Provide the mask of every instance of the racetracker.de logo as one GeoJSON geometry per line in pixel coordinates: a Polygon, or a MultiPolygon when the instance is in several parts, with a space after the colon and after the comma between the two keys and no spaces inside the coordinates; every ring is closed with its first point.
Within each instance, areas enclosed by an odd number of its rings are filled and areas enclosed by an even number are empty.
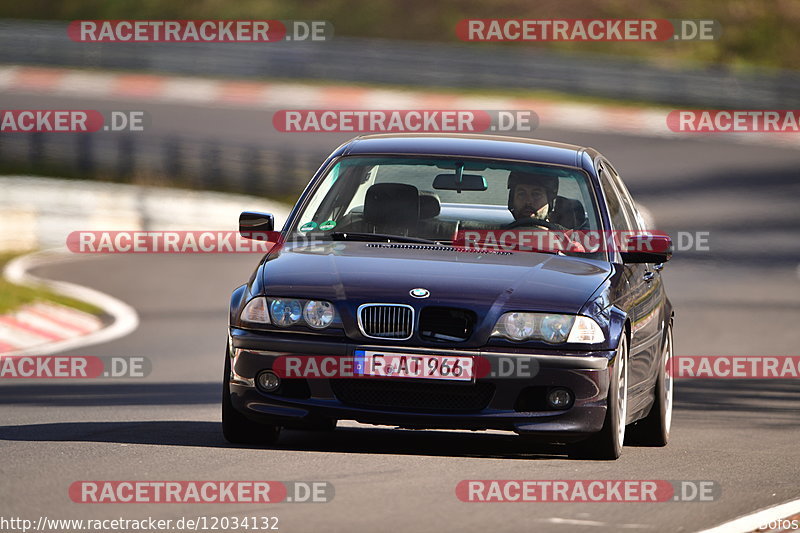
{"type": "Polygon", "coordinates": [[[463,480],[458,483],[455,490],[456,496],[460,501],[473,503],[522,502],[532,503],[555,502],[588,503],[592,502],[621,503],[695,502],[705,502],[716,501],[721,495],[721,487],[717,482],[708,480],[680,480],[676,481],[662,480],[463,480]]]}
{"type": "Polygon", "coordinates": [[[73,482],[68,489],[70,499],[75,503],[96,504],[138,503],[157,504],[201,504],[205,503],[228,504],[305,503],[327,503],[334,498],[334,488],[332,483],[324,481],[294,481],[290,482],[270,481],[154,481],[133,480],[113,481],[82,481],[73,482]]]}
{"type": "Polygon", "coordinates": [[[563,41],[669,41],[712,40],[721,36],[721,25],[717,21],[705,19],[463,19],[456,25],[456,34],[461,40],[471,42],[493,42],[500,41],[523,42],[563,41]]]}
{"type": "Polygon", "coordinates": [[[292,20],[288,21],[274,20],[75,20],[68,25],[67,34],[71,40],[84,43],[101,42],[131,42],[135,43],[156,42],[225,42],[229,43],[242,42],[256,42],[263,43],[281,41],[329,41],[333,35],[333,27],[330,22],[319,20],[292,20]]]}
{"type": "Polygon", "coordinates": [[[148,122],[148,117],[144,111],[111,111],[104,114],[96,110],[46,110],[19,109],[15,110],[0,110],[0,133],[90,133],[100,131],[143,131],[148,122]]]}
{"type": "Polygon", "coordinates": [[[677,378],[721,379],[800,379],[800,356],[674,356],[671,367],[666,368],[677,378]]]}
{"type": "Polygon", "coordinates": [[[52,356],[0,356],[0,379],[83,379],[106,378],[144,378],[150,374],[152,366],[148,358],[142,357],[133,357],[111,356],[107,357],[87,356],[68,356],[54,355],[52,356]]]}
{"type": "MultiPolygon", "coordinates": [[[[615,231],[528,229],[524,230],[458,230],[454,236],[453,244],[456,249],[464,251],[476,251],[497,249],[507,251],[592,253],[617,250],[621,252],[671,252],[671,240],[666,233],[655,230],[637,230],[615,231]]],[[[530,219],[530,225],[536,225],[536,219],[530,219]]]]}
{"type": "Polygon", "coordinates": [[[296,110],[281,110],[274,113],[272,121],[275,129],[281,132],[302,132],[401,133],[405,132],[446,133],[515,132],[530,132],[536,130],[539,121],[536,113],[530,110],[384,110],[298,109],[296,110]]]}
{"type": "MultiPolygon", "coordinates": [[[[251,232],[245,235],[234,231],[74,231],[68,235],[66,243],[68,250],[74,253],[94,254],[143,253],[169,253],[182,254],[205,253],[268,253],[277,245],[284,243],[281,233],[276,231],[258,232],[251,232]]],[[[300,239],[297,243],[306,243],[300,239]]]]}
{"type": "Polygon", "coordinates": [[[667,116],[666,122],[669,129],[674,132],[707,133],[738,133],[749,132],[772,133],[800,133],[800,110],[673,110],[667,116]]]}
{"type": "Polygon", "coordinates": [[[91,110],[2,110],[0,120],[0,131],[5,132],[92,132],[99,131],[103,126],[104,120],[103,116],[99,111],[91,110]]]}

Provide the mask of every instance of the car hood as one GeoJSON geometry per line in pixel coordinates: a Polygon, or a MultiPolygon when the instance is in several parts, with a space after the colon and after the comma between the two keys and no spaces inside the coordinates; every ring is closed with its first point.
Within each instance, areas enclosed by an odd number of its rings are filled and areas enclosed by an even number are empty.
{"type": "Polygon", "coordinates": [[[602,261],[530,252],[512,252],[486,253],[460,251],[448,246],[351,242],[330,242],[319,245],[286,246],[272,253],[262,267],[262,282],[268,295],[346,301],[352,304],[383,302],[467,307],[484,316],[502,311],[519,310],[577,313],[592,294],[611,273],[611,264],[602,261]],[[413,288],[425,288],[431,295],[422,301],[408,294],[413,288]]]}

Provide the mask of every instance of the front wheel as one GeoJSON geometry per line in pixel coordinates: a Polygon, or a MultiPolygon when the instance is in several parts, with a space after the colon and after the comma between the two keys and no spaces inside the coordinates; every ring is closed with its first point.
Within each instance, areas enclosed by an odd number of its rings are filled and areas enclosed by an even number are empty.
{"type": "Polygon", "coordinates": [[[673,366],[673,343],[672,324],[668,325],[658,371],[654,394],[654,403],[647,417],[637,422],[628,429],[633,443],[644,446],[663,447],[669,442],[673,405],[674,372],[673,366]]]}
{"type": "Polygon", "coordinates": [[[232,444],[253,444],[270,445],[275,443],[279,436],[281,427],[277,426],[260,424],[251,421],[235,409],[232,404],[230,389],[231,359],[228,351],[225,358],[225,366],[223,378],[222,409],[222,429],[225,439],[232,444]]]}
{"type": "Polygon", "coordinates": [[[627,338],[623,335],[618,346],[611,371],[607,401],[607,409],[603,427],[599,432],[588,439],[575,445],[571,454],[577,458],[605,460],[616,460],[621,454],[625,436],[627,413],[627,399],[628,361],[627,338]]]}

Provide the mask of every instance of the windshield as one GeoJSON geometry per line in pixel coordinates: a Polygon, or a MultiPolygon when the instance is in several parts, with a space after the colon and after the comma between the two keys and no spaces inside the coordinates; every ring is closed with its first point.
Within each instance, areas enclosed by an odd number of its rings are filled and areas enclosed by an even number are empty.
{"type": "MultiPolygon", "coordinates": [[[[598,212],[588,176],[581,170],[545,165],[469,159],[374,156],[341,158],[326,174],[290,230],[295,237],[329,240],[393,240],[409,242],[431,242],[451,245],[463,241],[465,234],[471,242],[496,244],[499,231],[550,233],[599,232],[598,212]]],[[[570,249],[565,252],[600,259],[605,259],[604,253],[570,249]]],[[[506,239],[505,244],[514,249],[519,248],[506,239]]]]}

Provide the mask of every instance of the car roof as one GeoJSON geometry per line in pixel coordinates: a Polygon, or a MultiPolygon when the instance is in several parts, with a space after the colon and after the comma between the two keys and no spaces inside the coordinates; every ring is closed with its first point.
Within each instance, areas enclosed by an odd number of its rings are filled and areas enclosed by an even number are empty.
{"type": "Polygon", "coordinates": [[[592,149],[575,145],[533,139],[492,135],[466,134],[433,134],[418,133],[414,134],[382,134],[359,136],[341,146],[334,155],[398,154],[456,156],[531,161],[577,167],[581,167],[580,160],[583,152],[597,153],[592,149]]]}

